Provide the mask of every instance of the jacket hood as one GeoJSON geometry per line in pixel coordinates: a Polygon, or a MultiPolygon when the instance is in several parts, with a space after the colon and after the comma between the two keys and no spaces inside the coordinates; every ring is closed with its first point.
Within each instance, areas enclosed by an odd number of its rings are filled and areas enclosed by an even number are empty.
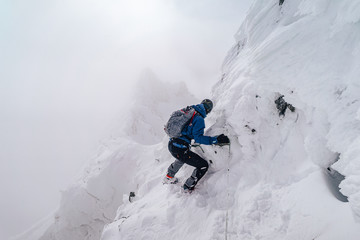
{"type": "Polygon", "coordinates": [[[206,112],[204,107],[203,104],[200,104],[196,105],[191,106],[204,118],[206,117],[206,112]]]}

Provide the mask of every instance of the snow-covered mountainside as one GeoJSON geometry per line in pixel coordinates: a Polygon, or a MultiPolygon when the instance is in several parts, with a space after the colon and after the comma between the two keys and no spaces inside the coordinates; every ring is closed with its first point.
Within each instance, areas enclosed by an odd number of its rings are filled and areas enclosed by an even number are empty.
{"type": "MultiPolygon", "coordinates": [[[[162,175],[171,161],[168,157],[139,170],[136,180],[139,184],[138,198],[135,202],[121,205],[114,222],[105,228],[102,236],[103,240],[122,239],[359,239],[360,193],[359,123],[360,71],[356,64],[360,61],[359,29],[360,3],[353,1],[310,0],[286,1],[280,7],[278,1],[259,1],[254,3],[236,37],[237,42],[230,51],[224,63],[222,79],[214,87],[213,95],[216,105],[207,122],[211,127],[207,133],[212,135],[224,132],[232,137],[231,153],[218,147],[204,148],[205,153],[198,153],[214,161],[211,170],[200,184],[196,192],[189,196],[181,194],[178,186],[162,186],[160,182],[162,175]],[[337,200],[328,187],[324,173],[331,166],[347,177],[341,185],[341,190],[349,199],[348,203],[337,200]],[[288,111],[280,118],[274,102],[283,93],[285,100],[296,108],[295,112],[288,111]]],[[[189,173],[189,168],[179,174],[183,181],[189,173]]],[[[167,156],[164,148],[162,156],[167,156]]]]}
{"type": "MultiPolygon", "coordinates": [[[[360,2],[352,0],[333,1],[329,0],[287,0],[280,6],[278,0],[256,0],[236,36],[236,43],[229,52],[224,62],[221,78],[213,89],[212,98],[216,105],[206,121],[208,135],[217,135],[223,132],[231,138],[231,147],[207,146],[192,149],[213,162],[208,172],[191,195],[180,192],[180,185],[162,185],[162,179],[168,166],[173,160],[167,149],[167,140],[161,127],[173,110],[199,101],[191,97],[184,86],[165,86],[154,80],[146,80],[140,84],[141,89],[129,120],[126,134],[107,143],[79,182],[65,192],[53,224],[40,239],[99,239],[106,240],[124,239],[128,240],[149,239],[289,239],[360,240],[360,70],[357,64],[360,60],[360,2]],[[346,178],[340,185],[342,193],[348,197],[348,202],[340,201],[328,187],[327,168],[339,171],[346,178]],[[284,116],[280,116],[274,101],[281,96],[296,109],[292,112],[288,108],[284,116]],[[129,191],[135,192],[136,197],[129,201],[129,191]],[[157,89],[154,93],[145,90],[149,87],[157,89]]],[[[192,167],[184,166],[177,175],[182,182],[191,174],[192,167]]],[[[39,239],[29,233],[38,232],[33,230],[19,239],[39,239]]]]}

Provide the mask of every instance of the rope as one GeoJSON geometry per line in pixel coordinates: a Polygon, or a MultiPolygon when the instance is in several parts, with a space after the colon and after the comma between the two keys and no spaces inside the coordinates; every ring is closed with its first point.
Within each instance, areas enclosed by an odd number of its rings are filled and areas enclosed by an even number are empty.
{"type": "MultiPolygon", "coordinates": [[[[225,146],[229,146],[229,155],[227,163],[227,171],[226,182],[227,186],[226,188],[227,192],[226,201],[226,208],[225,227],[225,240],[227,240],[228,230],[229,206],[230,199],[229,182],[230,163],[231,157],[231,145],[230,143],[228,144],[219,144],[217,145],[221,147],[225,146]]],[[[192,147],[199,147],[202,151],[204,154],[204,151],[200,144],[193,144],[192,147]]]]}
{"type": "Polygon", "coordinates": [[[199,147],[204,154],[205,152],[201,146],[200,144],[192,144],[191,147],[199,147]]]}
{"type": "MultiPolygon", "coordinates": [[[[227,191],[226,202],[226,208],[225,227],[225,240],[227,240],[228,230],[228,225],[229,205],[230,199],[229,182],[230,162],[231,156],[231,144],[229,143],[227,144],[219,144],[217,145],[221,147],[225,146],[229,146],[229,155],[227,165],[227,177],[226,181],[227,187],[226,186],[227,191]]],[[[204,154],[205,152],[201,146],[199,145],[201,144],[193,144],[192,147],[199,147],[204,154]]]]}
{"type": "Polygon", "coordinates": [[[228,232],[228,228],[229,210],[229,202],[230,198],[229,183],[229,176],[230,168],[231,150],[231,146],[229,142],[229,155],[227,165],[227,177],[226,181],[227,187],[227,196],[226,203],[227,207],[226,211],[225,228],[225,240],[227,240],[228,232]]]}

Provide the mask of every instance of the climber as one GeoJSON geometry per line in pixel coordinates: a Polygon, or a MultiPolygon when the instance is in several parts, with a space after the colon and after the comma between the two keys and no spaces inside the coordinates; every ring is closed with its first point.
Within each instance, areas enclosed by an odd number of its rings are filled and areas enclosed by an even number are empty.
{"type": "Polygon", "coordinates": [[[168,148],[172,156],[176,158],[174,162],[169,167],[166,175],[164,179],[164,183],[177,183],[178,179],[174,176],[182,166],[185,163],[195,168],[191,176],[186,181],[183,186],[184,192],[191,192],[200,179],[202,178],[207,171],[209,166],[208,162],[198,155],[190,150],[191,146],[191,140],[194,139],[196,143],[208,145],[217,144],[217,145],[228,144],[230,143],[229,138],[223,134],[213,137],[204,135],[205,124],[204,119],[211,111],[213,107],[212,101],[208,99],[204,99],[201,104],[190,106],[195,109],[195,114],[189,123],[182,129],[180,137],[175,138],[171,138],[168,144],[168,148]]]}

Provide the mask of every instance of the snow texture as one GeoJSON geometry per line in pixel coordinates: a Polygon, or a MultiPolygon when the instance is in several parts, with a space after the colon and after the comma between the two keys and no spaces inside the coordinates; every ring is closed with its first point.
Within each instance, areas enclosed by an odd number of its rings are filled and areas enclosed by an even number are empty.
{"type": "MultiPolygon", "coordinates": [[[[360,239],[360,69],[357,64],[360,60],[360,4],[353,0],[334,1],[328,0],[287,0],[279,7],[279,0],[256,0],[236,35],[236,41],[224,61],[220,81],[213,87],[212,98],[215,104],[213,111],[206,120],[208,136],[224,133],[230,137],[231,147],[205,146],[192,149],[212,163],[209,170],[192,194],[181,193],[181,185],[163,185],[162,180],[168,166],[173,160],[167,149],[167,138],[160,127],[175,109],[200,102],[186,97],[191,95],[187,93],[185,86],[169,86],[151,78],[139,83],[141,90],[131,111],[127,136],[110,141],[101,151],[80,182],[65,192],[53,224],[40,239],[100,239],[104,240],[179,239],[287,239],[292,240],[315,239],[319,240],[360,239]],[[349,202],[342,202],[335,198],[328,187],[323,171],[330,166],[345,176],[345,180],[340,184],[341,192],[348,197],[349,202]],[[286,111],[285,116],[279,116],[274,101],[281,95],[296,108],[295,112],[286,111]],[[129,191],[135,191],[137,197],[131,202],[127,201],[129,191]],[[145,91],[150,86],[154,91],[145,91]]],[[[183,183],[191,173],[192,167],[184,166],[177,175],[183,183]]]]}

